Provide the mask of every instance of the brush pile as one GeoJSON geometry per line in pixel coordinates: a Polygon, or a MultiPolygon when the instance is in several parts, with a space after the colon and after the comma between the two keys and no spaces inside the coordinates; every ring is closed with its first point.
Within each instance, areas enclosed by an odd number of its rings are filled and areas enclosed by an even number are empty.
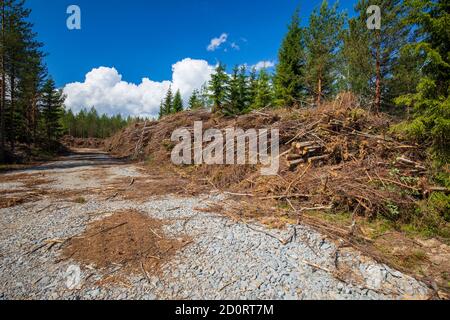
{"type": "Polygon", "coordinates": [[[249,202],[253,201],[254,207],[252,211],[254,215],[275,214],[274,208],[279,207],[280,202],[285,203],[296,216],[307,210],[323,210],[344,211],[371,217],[381,214],[391,219],[402,219],[413,212],[415,201],[425,197],[432,189],[427,182],[427,166],[424,162],[426,158],[424,149],[416,145],[406,144],[389,135],[387,131],[392,121],[389,117],[383,114],[374,114],[360,107],[351,94],[343,94],[334,101],[313,109],[294,110],[290,109],[264,110],[237,117],[222,117],[205,111],[185,112],[170,116],[158,121],[136,124],[126,129],[105,143],[107,151],[123,156],[147,160],[162,166],[171,166],[170,155],[175,144],[170,140],[173,130],[181,128],[193,129],[194,121],[202,121],[204,130],[211,128],[223,130],[231,127],[245,129],[279,129],[282,156],[279,175],[271,177],[261,176],[257,166],[192,166],[180,168],[198,184],[207,184],[215,188],[227,191],[249,202]]]}

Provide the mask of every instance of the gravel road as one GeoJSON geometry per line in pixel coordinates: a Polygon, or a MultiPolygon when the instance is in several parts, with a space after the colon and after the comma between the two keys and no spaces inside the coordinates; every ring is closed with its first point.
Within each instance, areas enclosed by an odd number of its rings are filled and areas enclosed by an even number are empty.
{"type": "Polygon", "coordinates": [[[108,200],[102,193],[91,190],[105,191],[110,184],[121,179],[131,179],[145,174],[138,166],[115,160],[100,152],[82,151],[60,160],[23,171],[0,175],[0,191],[2,197],[35,195],[21,204],[0,210],[0,299],[230,299],[426,299],[430,293],[426,286],[412,278],[364,256],[350,248],[337,250],[337,244],[306,226],[290,226],[284,231],[269,230],[260,225],[239,223],[217,213],[210,213],[200,209],[211,203],[220,203],[224,195],[208,194],[196,197],[158,196],[137,202],[121,199],[120,194],[108,200]],[[188,236],[193,241],[183,248],[157,272],[150,274],[143,272],[121,273],[121,265],[111,266],[111,270],[99,270],[93,265],[82,265],[71,259],[61,259],[62,240],[81,234],[90,222],[124,210],[136,210],[151,217],[168,221],[163,228],[167,237],[188,236]],[[44,180],[37,186],[31,186],[25,181],[33,181],[44,180]],[[122,274],[114,281],[105,281],[113,274],[122,274]],[[275,239],[293,239],[286,245],[275,239]],[[56,194],[71,194],[71,201],[56,194]],[[73,197],[82,198],[84,201],[73,201],[73,197]],[[46,191],[36,197],[36,191],[46,191]]]}

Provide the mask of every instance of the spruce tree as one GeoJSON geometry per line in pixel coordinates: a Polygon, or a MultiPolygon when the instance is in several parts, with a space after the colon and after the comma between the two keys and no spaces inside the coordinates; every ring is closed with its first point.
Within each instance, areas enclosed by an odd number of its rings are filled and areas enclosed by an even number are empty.
{"type": "Polygon", "coordinates": [[[256,68],[253,67],[250,73],[248,80],[248,101],[250,106],[252,106],[255,102],[255,100],[258,88],[258,76],[256,68]]]}
{"type": "Polygon", "coordinates": [[[221,63],[219,63],[211,77],[211,80],[209,84],[210,97],[211,97],[213,105],[213,112],[222,112],[227,113],[224,109],[225,102],[226,102],[228,86],[228,76],[225,71],[225,66],[221,63]]]}
{"type": "Polygon", "coordinates": [[[396,99],[397,104],[413,108],[414,120],[401,124],[398,128],[409,137],[431,146],[431,154],[438,165],[444,165],[450,163],[450,30],[449,26],[450,16],[450,5],[448,1],[442,0],[435,1],[431,0],[410,0],[405,2],[409,13],[405,21],[410,24],[415,26],[418,38],[417,42],[405,46],[405,49],[415,53],[416,60],[423,62],[416,92],[402,96],[396,99]]]}
{"type": "Polygon", "coordinates": [[[274,106],[273,105],[273,92],[272,87],[270,81],[270,76],[265,69],[262,69],[259,74],[258,81],[257,91],[256,95],[255,100],[252,106],[252,109],[260,109],[274,106]]]}
{"type": "Polygon", "coordinates": [[[166,114],[165,113],[164,103],[162,99],[161,101],[159,110],[158,119],[162,119],[166,114]]]}
{"type": "Polygon", "coordinates": [[[238,79],[238,112],[241,113],[243,112],[249,107],[250,103],[249,82],[249,80],[247,76],[247,69],[245,65],[243,65],[239,68],[238,79]]]}
{"type": "Polygon", "coordinates": [[[198,90],[196,89],[194,90],[193,90],[192,94],[189,100],[189,109],[192,110],[197,110],[203,107],[202,106],[199,96],[200,95],[198,90]]]}
{"type": "Polygon", "coordinates": [[[171,86],[170,86],[166,94],[166,96],[164,100],[163,107],[164,112],[163,115],[165,116],[171,114],[173,111],[173,95],[171,86]]]}
{"type": "Polygon", "coordinates": [[[238,113],[240,109],[240,105],[239,104],[241,103],[240,99],[239,76],[239,67],[235,66],[233,70],[229,80],[229,84],[227,88],[227,102],[226,106],[223,111],[225,114],[230,115],[236,114],[238,113]]]}
{"type": "Polygon", "coordinates": [[[313,95],[317,104],[321,103],[322,99],[332,93],[334,83],[337,73],[337,58],[343,42],[343,28],[345,20],[345,15],[338,12],[338,6],[337,2],[333,7],[329,8],[328,1],[324,0],[319,10],[315,9],[310,18],[309,28],[306,31],[307,61],[305,78],[309,93],[313,95]]]}
{"type": "Polygon", "coordinates": [[[289,107],[296,105],[299,105],[300,100],[304,97],[306,88],[305,87],[304,77],[305,73],[305,46],[304,31],[300,26],[299,10],[296,10],[288,29],[288,32],[283,41],[279,53],[279,62],[276,69],[275,82],[275,88],[277,101],[277,105],[289,107]]]}
{"type": "Polygon", "coordinates": [[[180,91],[178,89],[177,91],[174,98],[173,103],[173,113],[177,113],[182,111],[184,110],[183,103],[180,91]]]}
{"type": "Polygon", "coordinates": [[[42,120],[43,130],[46,136],[47,142],[55,142],[61,135],[62,131],[62,127],[60,121],[62,115],[64,98],[60,91],[56,90],[55,85],[53,79],[49,78],[44,85],[42,92],[41,104],[42,112],[42,120]]]}

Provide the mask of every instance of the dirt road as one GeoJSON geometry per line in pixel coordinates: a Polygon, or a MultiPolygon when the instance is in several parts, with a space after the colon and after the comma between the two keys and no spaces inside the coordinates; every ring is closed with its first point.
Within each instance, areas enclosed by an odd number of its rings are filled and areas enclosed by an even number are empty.
{"type": "Polygon", "coordinates": [[[98,151],[80,149],[77,153],[37,167],[0,175],[0,299],[335,299],[392,299],[425,298],[431,293],[427,287],[414,279],[362,255],[349,248],[337,249],[337,244],[305,226],[290,226],[284,231],[269,230],[260,225],[237,222],[205,208],[223,200],[223,195],[212,193],[195,196],[164,195],[152,189],[163,177],[149,174],[137,165],[114,159],[98,151]],[[132,197],[139,192],[141,197],[132,197]]]}

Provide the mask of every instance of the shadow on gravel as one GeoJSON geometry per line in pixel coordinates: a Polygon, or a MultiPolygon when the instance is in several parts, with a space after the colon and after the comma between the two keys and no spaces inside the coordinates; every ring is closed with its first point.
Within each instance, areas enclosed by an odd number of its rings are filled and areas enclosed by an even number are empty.
{"type": "Polygon", "coordinates": [[[60,169],[71,169],[80,167],[91,166],[125,165],[129,162],[127,158],[113,158],[109,155],[105,153],[97,152],[76,152],[63,157],[52,162],[41,165],[30,167],[20,171],[26,172],[31,171],[40,171],[60,169]]]}

